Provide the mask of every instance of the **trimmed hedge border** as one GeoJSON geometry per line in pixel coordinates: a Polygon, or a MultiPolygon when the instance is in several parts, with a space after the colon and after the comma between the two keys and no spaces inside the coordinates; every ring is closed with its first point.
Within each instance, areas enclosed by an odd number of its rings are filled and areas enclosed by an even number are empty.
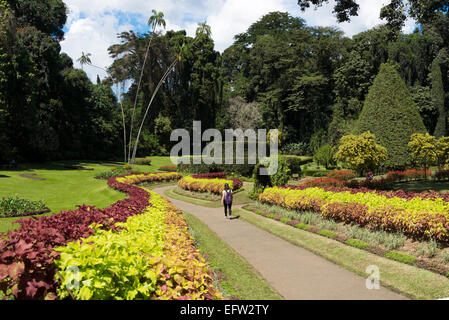
{"type": "Polygon", "coordinates": [[[335,240],[339,242],[379,256],[424,269],[449,278],[449,266],[445,268],[441,266],[441,267],[435,265],[427,262],[419,258],[413,257],[406,254],[394,251],[390,251],[386,250],[381,247],[371,245],[363,246],[364,242],[360,240],[351,238],[343,235],[338,235],[335,233],[324,229],[320,229],[314,226],[302,224],[294,220],[290,220],[287,222],[281,217],[268,212],[258,213],[260,210],[248,205],[242,207],[242,209],[264,217],[272,219],[283,223],[292,227],[320,235],[335,240]]]}

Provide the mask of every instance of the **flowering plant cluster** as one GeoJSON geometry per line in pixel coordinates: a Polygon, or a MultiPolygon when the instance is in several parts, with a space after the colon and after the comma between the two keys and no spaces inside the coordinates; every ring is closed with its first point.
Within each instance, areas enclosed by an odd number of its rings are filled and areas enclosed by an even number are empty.
{"type": "Polygon", "coordinates": [[[433,175],[430,169],[425,170],[413,169],[407,169],[409,170],[401,171],[389,171],[386,176],[387,179],[395,181],[409,181],[423,179],[424,179],[433,175]]]}
{"type": "Polygon", "coordinates": [[[243,186],[243,182],[237,179],[232,178],[232,179],[205,178],[201,179],[195,178],[191,176],[188,176],[178,181],[178,186],[183,189],[191,191],[200,192],[209,192],[217,194],[221,194],[223,192],[225,184],[229,185],[231,189],[235,191],[239,189],[243,186]]]}
{"type": "Polygon", "coordinates": [[[221,178],[225,178],[227,177],[227,173],[225,172],[219,172],[215,173],[211,173],[199,174],[192,175],[193,178],[198,179],[212,179],[221,178]]]}
{"type": "Polygon", "coordinates": [[[174,172],[178,171],[177,170],[177,166],[175,165],[167,165],[165,166],[161,166],[159,169],[159,171],[174,172]]]}
{"type": "Polygon", "coordinates": [[[410,236],[436,239],[445,242],[449,242],[449,202],[439,197],[430,198],[413,197],[408,199],[404,197],[387,196],[376,192],[368,191],[353,192],[335,189],[331,190],[323,188],[299,188],[294,189],[284,188],[269,188],[259,195],[259,200],[264,203],[280,206],[288,209],[303,210],[309,210],[321,213],[323,217],[330,218],[348,223],[355,223],[372,228],[382,229],[388,231],[401,231],[410,236]]]}
{"type": "Polygon", "coordinates": [[[326,175],[327,179],[328,178],[336,179],[342,181],[346,181],[351,180],[356,178],[356,174],[354,172],[347,170],[334,170],[326,175]]]}

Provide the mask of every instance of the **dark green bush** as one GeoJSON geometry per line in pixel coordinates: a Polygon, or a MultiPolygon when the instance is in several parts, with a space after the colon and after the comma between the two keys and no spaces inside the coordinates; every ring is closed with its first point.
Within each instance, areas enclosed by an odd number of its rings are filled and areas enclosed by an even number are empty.
{"type": "Polygon", "coordinates": [[[292,155],[284,155],[280,157],[287,162],[292,174],[300,174],[301,172],[301,166],[312,162],[313,161],[312,157],[290,156],[292,155]]]}
{"type": "Polygon", "coordinates": [[[408,144],[413,133],[425,133],[426,130],[416,104],[415,104],[409,91],[404,81],[396,70],[395,67],[389,64],[383,64],[369,92],[359,119],[359,123],[357,133],[360,134],[369,131],[375,135],[378,143],[386,148],[388,153],[388,158],[384,165],[387,168],[402,168],[408,166],[411,162],[411,158],[409,153],[408,144]]]}
{"type": "Polygon", "coordinates": [[[334,158],[335,153],[335,149],[331,146],[328,144],[321,147],[316,151],[314,155],[313,160],[316,164],[324,166],[326,169],[330,169],[331,166],[335,166],[336,162],[334,158]]]}

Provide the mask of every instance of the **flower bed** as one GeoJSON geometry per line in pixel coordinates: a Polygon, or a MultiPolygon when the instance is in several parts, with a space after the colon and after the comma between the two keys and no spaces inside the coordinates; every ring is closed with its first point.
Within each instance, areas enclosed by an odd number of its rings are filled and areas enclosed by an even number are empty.
{"type": "Polygon", "coordinates": [[[212,173],[198,174],[192,175],[193,178],[198,179],[210,179],[225,178],[227,177],[227,173],[225,172],[218,172],[216,173],[212,173]]]}
{"type": "MultiPolygon", "coordinates": [[[[155,285],[158,289],[149,296],[153,298],[217,298],[218,295],[210,285],[210,276],[200,255],[195,251],[184,220],[168,202],[163,202],[155,194],[141,188],[128,184],[139,182],[141,178],[120,176],[108,179],[108,185],[112,188],[129,194],[129,198],[117,202],[103,210],[84,205],[75,210],[63,211],[59,214],[47,217],[23,219],[19,220],[20,228],[0,237],[0,291],[8,297],[12,296],[17,299],[53,299],[58,298],[57,294],[63,294],[56,278],[59,260],[68,262],[56,249],[63,251],[62,247],[72,248],[78,240],[90,238],[95,235],[99,239],[105,235],[115,238],[118,242],[102,242],[107,248],[126,243],[130,245],[129,239],[137,236],[152,237],[149,233],[140,231],[160,223],[161,219],[153,221],[153,213],[162,211],[165,204],[166,212],[164,218],[165,224],[163,253],[165,258],[154,258],[146,276],[152,281],[154,272],[157,281],[147,286],[155,285]],[[185,276],[181,282],[182,287],[179,286],[180,276],[185,276]],[[155,210],[151,209],[153,198],[155,210]],[[119,235],[124,231],[123,240],[119,235]],[[192,271],[195,277],[191,279],[192,271]],[[179,249],[170,251],[174,247],[179,249]],[[192,282],[187,283],[186,279],[192,282]]],[[[81,294],[73,298],[86,298],[90,295],[85,288],[81,294]]],[[[140,238],[140,241],[134,241],[136,245],[144,245],[148,239],[140,238]]],[[[110,280],[105,277],[98,281],[104,283],[110,280]]],[[[128,267],[122,272],[135,272],[128,267]]],[[[139,286],[138,294],[145,294],[139,286]]],[[[129,249],[135,254],[136,246],[129,249]]],[[[135,293],[130,290],[128,298],[135,293]]],[[[119,287],[109,289],[120,291],[119,287]]],[[[107,260],[104,260],[97,263],[104,264],[107,260]]],[[[149,247],[142,247],[143,252],[149,247]]],[[[114,272],[121,273],[120,269],[114,272]]]]}
{"type": "Polygon", "coordinates": [[[346,181],[351,180],[356,178],[356,174],[354,172],[347,170],[334,170],[326,175],[327,178],[331,178],[336,179],[342,181],[346,181]]]}
{"type": "Polygon", "coordinates": [[[55,250],[61,253],[61,259],[55,262],[60,270],[61,284],[58,291],[59,297],[66,298],[71,296],[76,299],[88,300],[123,299],[220,299],[221,295],[212,285],[212,278],[204,260],[195,248],[193,240],[189,233],[187,225],[180,212],[167,201],[157,194],[150,191],[152,206],[147,209],[144,214],[132,217],[125,223],[117,224],[124,230],[118,233],[110,231],[100,231],[82,242],[74,242],[55,250]],[[73,271],[71,267],[75,260],[79,270],[78,279],[81,286],[72,291],[66,289],[67,285],[71,284],[73,279],[73,271]],[[89,255],[84,254],[89,251],[89,255]]]}
{"type": "Polygon", "coordinates": [[[163,173],[160,172],[156,173],[148,173],[133,175],[129,175],[125,177],[121,177],[117,178],[117,181],[124,183],[131,184],[137,184],[145,182],[159,182],[174,181],[178,180],[183,177],[182,176],[181,174],[175,173],[163,173]]]}
{"type": "Polygon", "coordinates": [[[441,198],[431,199],[423,199],[419,197],[408,199],[397,197],[389,197],[373,192],[330,191],[320,188],[289,189],[285,188],[269,188],[259,195],[259,200],[264,203],[280,206],[289,209],[313,211],[320,213],[325,217],[349,223],[355,223],[372,228],[377,228],[389,231],[400,231],[412,237],[423,238],[430,238],[445,242],[449,242],[449,203],[441,198]]]}
{"type": "Polygon", "coordinates": [[[167,165],[165,166],[161,166],[159,169],[159,171],[172,172],[176,172],[177,170],[177,166],[175,165],[167,165]]]}
{"type": "Polygon", "coordinates": [[[210,192],[216,194],[220,194],[223,192],[225,183],[226,185],[227,183],[234,192],[239,189],[243,186],[243,182],[239,180],[234,178],[226,179],[206,178],[198,179],[191,176],[187,176],[182,179],[178,182],[178,186],[183,189],[186,190],[198,192],[210,192]]]}
{"type": "Polygon", "coordinates": [[[64,211],[56,215],[45,217],[21,219],[15,223],[20,224],[20,229],[13,231],[9,231],[6,235],[0,236],[0,290],[7,294],[11,294],[17,299],[38,299],[55,297],[56,287],[54,261],[59,255],[54,248],[82,238],[86,238],[94,234],[94,229],[89,227],[93,224],[103,224],[102,229],[106,230],[110,229],[117,230],[116,223],[126,221],[128,217],[142,213],[149,203],[149,196],[148,192],[137,187],[118,182],[114,177],[107,181],[110,187],[122,192],[128,193],[130,197],[115,203],[106,209],[101,210],[94,207],[84,205],[80,206],[76,210],[64,211]]]}
{"type": "Polygon", "coordinates": [[[409,170],[401,171],[389,171],[386,176],[387,179],[395,181],[410,181],[414,180],[425,179],[432,176],[432,173],[430,169],[425,170],[411,169],[407,169],[409,170]]]}

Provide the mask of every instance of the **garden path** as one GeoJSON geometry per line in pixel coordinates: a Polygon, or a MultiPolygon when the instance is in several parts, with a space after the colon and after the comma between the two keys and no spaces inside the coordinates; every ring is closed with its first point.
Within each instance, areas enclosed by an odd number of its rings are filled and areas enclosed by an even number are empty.
{"type": "MultiPolygon", "coordinates": [[[[240,219],[228,220],[224,218],[224,211],[220,208],[208,208],[178,200],[168,197],[171,202],[178,208],[195,216],[204,223],[224,241],[252,265],[261,275],[282,297],[288,300],[401,300],[407,298],[384,287],[377,290],[368,290],[365,285],[367,280],[325,259],[275,236],[268,232],[240,219]]],[[[168,186],[155,189],[153,190],[165,196],[164,192],[174,187],[168,186]]]]}

